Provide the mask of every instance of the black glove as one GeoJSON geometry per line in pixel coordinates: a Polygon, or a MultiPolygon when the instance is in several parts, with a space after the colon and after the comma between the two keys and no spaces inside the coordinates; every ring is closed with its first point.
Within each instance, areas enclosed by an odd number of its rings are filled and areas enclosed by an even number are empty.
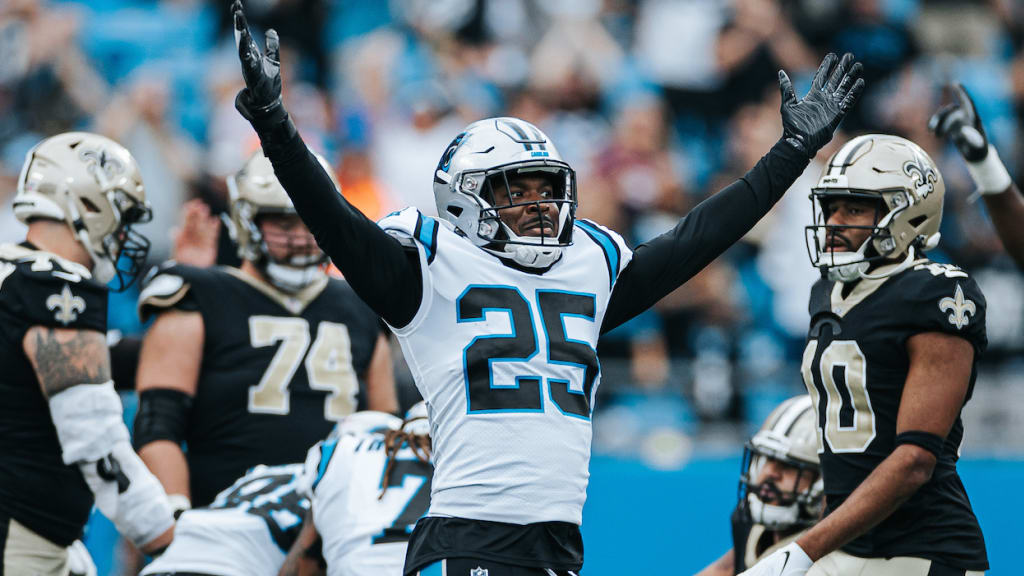
{"type": "Polygon", "coordinates": [[[254,127],[261,136],[279,125],[287,116],[282,101],[282,83],[280,73],[279,48],[279,40],[277,32],[271,28],[266,34],[266,54],[262,53],[250,34],[242,6],[241,0],[234,0],[232,8],[234,23],[234,34],[246,87],[237,94],[235,101],[235,107],[254,127]]]}
{"type": "Polygon", "coordinates": [[[853,107],[864,87],[864,80],[859,78],[863,65],[853,62],[854,56],[847,52],[836,65],[837,56],[831,53],[826,56],[815,75],[810,89],[804,98],[798,100],[788,76],[783,70],[779,70],[779,81],[782,98],[781,111],[783,127],[783,138],[810,158],[814,157],[819,149],[829,142],[845,114],[853,107]]]}
{"type": "Polygon", "coordinates": [[[966,161],[970,163],[980,162],[986,158],[989,148],[986,134],[971,97],[960,82],[951,87],[955,102],[946,105],[939,109],[930,119],[928,125],[929,129],[941,138],[951,140],[956,146],[966,161]]]}

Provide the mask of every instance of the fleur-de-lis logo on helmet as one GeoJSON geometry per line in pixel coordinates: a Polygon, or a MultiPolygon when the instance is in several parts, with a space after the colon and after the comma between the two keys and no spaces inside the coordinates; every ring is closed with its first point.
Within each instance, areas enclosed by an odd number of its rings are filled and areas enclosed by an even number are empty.
{"type": "Polygon", "coordinates": [[[936,170],[921,159],[906,161],[903,166],[903,170],[906,175],[914,180],[914,186],[916,193],[920,198],[924,198],[934,191],[935,184],[938,178],[936,170]]]}
{"type": "Polygon", "coordinates": [[[974,302],[965,298],[961,286],[957,282],[955,293],[953,297],[946,297],[940,300],[939,305],[940,311],[944,312],[949,311],[948,321],[959,329],[969,324],[969,316],[976,315],[976,306],[974,302]]]}
{"type": "Polygon", "coordinates": [[[79,153],[80,159],[89,166],[91,171],[102,171],[104,176],[107,181],[111,181],[125,172],[125,168],[119,160],[111,155],[108,155],[105,150],[82,149],[79,153]]]}

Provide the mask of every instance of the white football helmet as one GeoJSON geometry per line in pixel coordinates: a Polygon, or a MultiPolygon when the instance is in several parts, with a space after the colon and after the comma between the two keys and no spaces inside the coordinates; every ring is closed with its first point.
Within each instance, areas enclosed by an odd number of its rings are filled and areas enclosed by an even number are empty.
{"type": "Polygon", "coordinates": [[[913,142],[897,136],[872,134],[855,138],[839,149],[829,160],[811,194],[814,218],[813,225],[807,226],[805,236],[809,255],[813,265],[827,272],[830,280],[847,282],[862,278],[878,278],[897,273],[919,257],[918,251],[927,251],[938,245],[943,206],[944,182],[935,164],[925,151],[913,142]],[[880,216],[872,227],[827,225],[827,202],[840,198],[873,200],[880,204],[880,216]],[[858,250],[835,252],[826,247],[829,232],[852,228],[870,228],[871,234],[858,250]],[[876,277],[866,273],[872,262],[902,258],[902,265],[876,277]]]}
{"type": "Polygon", "coordinates": [[[118,282],[113,288],[118,291],[125,289],[137,278],[148,254],[150,244],[147,238],[133,229],[133,225],[150,221],[151,211],[146,201],[141,175],[137,163],[128,150],[110,138],[86,132],[69,132],[46,138],[28,152],[19,177],[13,208],[15,216],[25,224],[37,219],[48,219],[66,223],[92,259],[92,273],[95,280],[105,284],[116,278],[118,282]]]}
{"type": "Polygon", "coordinates": [[[739,488],[740,509],[752,522],[763,525],[770,530],[785,530],[798,526],[810,525],[818,520],[823,502],[823,486],[817,449],[817,416],[809,394],[788,399],[773,410],[760,429],[752,438],[745,448],[739,488]],[[792,491],[782,492],[773,484],[762,486],[756,483],[768,458],[797,469],[797,476],[792,491]],[[808,473],[813,479],[805,491],[798,490],[801,481],[808,473]],[[776,501],[770,504],[763,501],[759,495],[764,492],[772,493],[776,501]]]}
{"type": "Polygon", "coordinates": [[[523,266],[534,268],[546,268],[558,260],[564,248],[571,244],[577,201],[575,172],[561,157],[547,136],[532,124],[516,118],[498,117],[474,122],[455,138],[442,155],[435,171],[433,188],[439,214],[476,245],[501,258],[510,259],[523,266]],[[506,209],[539,204],[550,204],[557,208],[558,218],[555,235],[520,236],[501,220],[501,212],[506,209]],[[554,181],[554,197],[545,200],[495,205],[494,190],[496,183],[508,187],[509,178],[530,173],[548,174],[554,181]]]}
{"type": "Polygon", "coordinates": [[[377,432],[384,433],[390,430],[401,429],[402,419],[388,413],[370,410],[364,410],[350,414],[337,423],[330,436],[333,437],[345,435],[371,433],[377,432]]]}
{"type": "MultiPolygon", "coordinates": [[[[313,254],[294,254],[284,260],[277,260],[272,257],[257,220],[261,216],[271,214],[297,214],[290,198],[276,177],[271,164],[260,149],[250,156],[239,171],[227,178],[230,206],[229,232],[237,247],[239,257],[256,265],[276,288],[289,293],[295,293],[326,276],[325,266],[328,256],[318,249],[313,254]]],[[[331,167],[321,155],[313,153],[337,186],[331,167]]]]}
{"type": "Polygon", "coordinates": [[[429,436],[431,432],[430,430],[428,409],[425,401],[421,401],[413,405],[406,413],[402,429],[412,434],[429,436]]]}

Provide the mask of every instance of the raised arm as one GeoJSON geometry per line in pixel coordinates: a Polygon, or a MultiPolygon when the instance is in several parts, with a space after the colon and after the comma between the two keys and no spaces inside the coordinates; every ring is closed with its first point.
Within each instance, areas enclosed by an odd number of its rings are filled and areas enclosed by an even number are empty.
{"type": "Polygon", "coordinates": [[[771,208],[800,175],[820,148],[829,141],[845,114],[854,104],[863,88],[860,63],[854,63],[852,54],[847,54],[836,64],[836,55],[828,54],[818,69],[809,92],[803,99],[797,99],[786,72],[779,70],[783,138],[743,177],[698,205],[671,230],[638,247],[628,265],[617,280],[602,327],[602,332],[606,332],[627,321],[649,307],[692,277],[749,231],[771,208]]]}
{"type": "Polygon", "coordinates": [[[240,0],[232,4],[236,40],[246,85],[236,97],[236,108],[252,125],[259,136],[264,152],[274,167],[275,174],[293,202],[296,210],[316,239],[356,292],[375,312],[396,328],[404,326],[411,320],[419,306],[422,289],[418,255],[414,248],[405,247],[364,215],[342,196],[327,173],[301,139],[282,102],[278,36],[275,30],[267,31],[267,52],[262,54],[249,32],[240,0]]]}
{"type": "Polygon", "coordinates": [[[977,188],[976,193],[982,197],[999,237],[1007,251],[1020,267],[1024,270],[1024,200],[1018,187],[1012,181],[996,150],[988,140],[984,128],[972,99],[964,87],[958,83],[952,87],[955,101],[939,109],[930,119],[929,128],[939,136],[953,142],[964,159],[970,174],[977,188]]]}

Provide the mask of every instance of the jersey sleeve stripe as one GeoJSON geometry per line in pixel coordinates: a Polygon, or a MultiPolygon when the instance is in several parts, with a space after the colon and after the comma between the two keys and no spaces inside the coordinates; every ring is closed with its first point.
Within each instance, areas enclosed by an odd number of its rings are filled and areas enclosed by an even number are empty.
{"type": "Polygon", "coordinates": [[[415,238],[426,248],[426,255],[428,264],[432,263],[436,252],[437,234],[437,222],[433,219],[419,214],[414,233],[415,238]]]}
{"type": "Polygon", "coordinates": [[[325,474],[330,461],[337,445],[337,438],[333,438],[322,443],[320,448],[321,452],[320,460],[318,465],[316,477],[311,486],[312,490],[315,490],[325,474]]]}
{"type": "Polygon", "coordinates": [[[607,233],[591,223],[584,220],[577,220],[576,225],[586,233],[603,251],[608,269],[610,287],[614,285],[619,269],[619,264],[621,256],[619,248],[613,239],[607,233]]]}

